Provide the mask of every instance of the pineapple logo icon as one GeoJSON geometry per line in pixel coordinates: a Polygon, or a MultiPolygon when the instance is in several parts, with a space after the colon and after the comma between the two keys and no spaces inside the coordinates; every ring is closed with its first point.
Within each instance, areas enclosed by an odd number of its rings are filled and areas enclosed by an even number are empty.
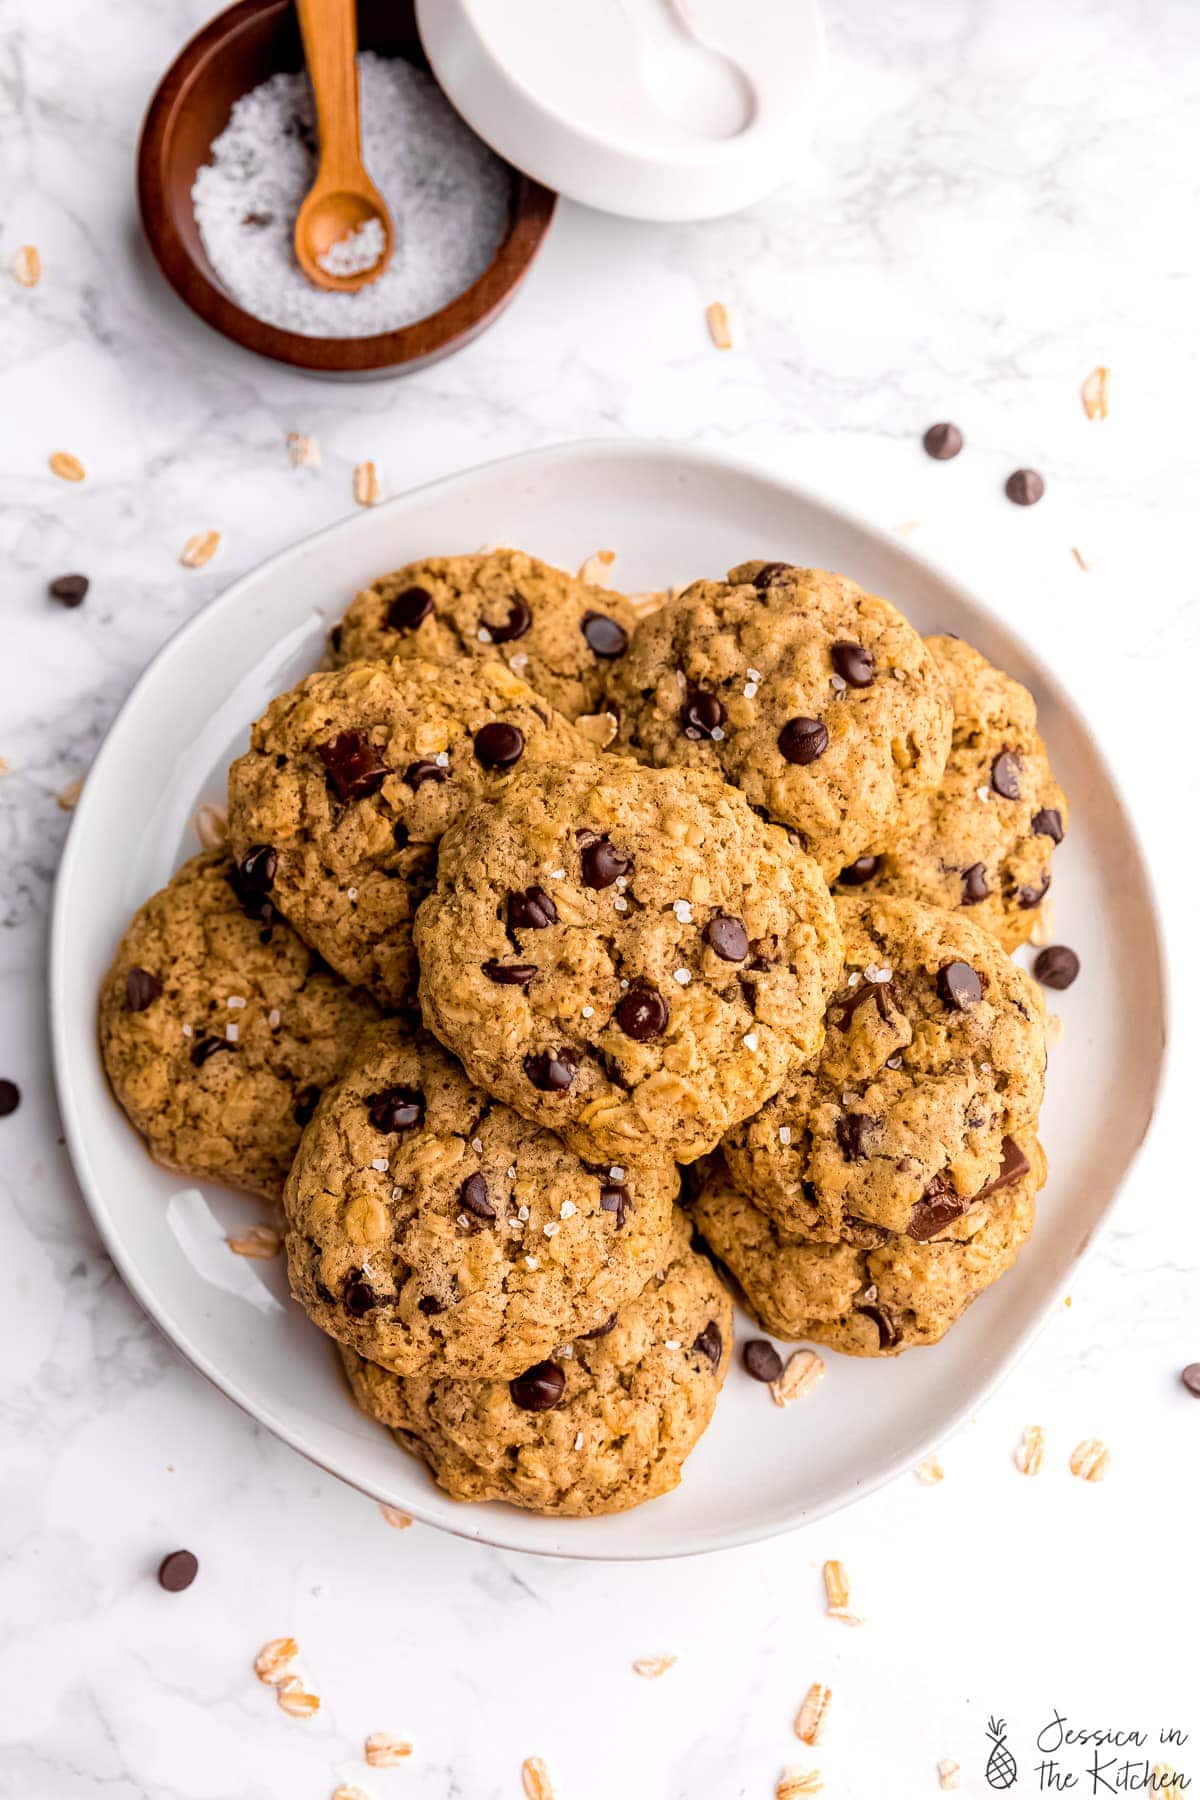
{"type": "Polygon", "coordinates": [[[986,1780],[993,1790],[1007,1790],[1013,1787],[1017,1779],[1018,1770],[1015,1759],[1007,1744],[1005,1734],[1005,1721],[990,1717],[987,1726],[987,1733],[992,1745],[985,1770],[986,1780]]]}

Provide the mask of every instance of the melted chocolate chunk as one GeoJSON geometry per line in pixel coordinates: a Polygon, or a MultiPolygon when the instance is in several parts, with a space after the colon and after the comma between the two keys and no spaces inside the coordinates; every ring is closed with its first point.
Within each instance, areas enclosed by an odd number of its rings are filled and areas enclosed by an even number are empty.
{"type": "Polygon", "coordinates": [[[589,610],[581,622],[581,630],[589,647],[595,655],[604,660],[614,660],[622,656],[628,648],[628,633],[619,622],[606,615],[589,610]]]}
{"type": "Polygon", "coordinates": [[[449,768],[427,759],[421,759],[411,764],[406,770],[403,779],[416,792],[425,782],[443,783],[449,779],[449,768]]]}
{"type": "Polygon", "coordinates": [[[498,985],[509,985],[524,988],[528,986],[539,972],[536,964],[504,964],[490,958],[481,965],[482,971],[489,980],[498,985]]]}
{"type": "Polygon", "coordinates": [[[509,1383],[510,1395],[514,1404],[522,1410],[537,1412],[551,1410],[559,1404],[565,1390],[566,1378],[562,1367],[554,1361],[546,1360],[534,1365],[509,1383]]]}
{"type": "Polygon", "coordinates": [[[481,728],[474,736],[473,745],[475,757],[483,768],[491,770],[506,770],[514,766],[525,752],[525,736],[518,727],[504,721],[495,721],[481,728]]]}
{"type": "Polygon", "coordinates": [[[680,710],[679,717],[685,737],[695,741],[712,738],[715,731],[723,727],[727,714],[727,709],[717,695],[702,689],[690,687],[685,701],[680,710]]]}
{"type": "Polygon", "coordinates": [[[509,929],[513,931],[527,929],[544,929],[557,922],[558,914],[553,899],[542,887],[534,885],[524,890],[510,893],[507,903],[507,920],[509,929]]]}
{"type": "Polygon", "coordinates": [[[1039,905],[1051,887],[1051,875],[1047,870],[1038,885],[1026,885],[1017,889],[1016,897],[1018,906],[1023,910],[1029,910],[1039,905]]]}
{"type": "Polygon", "coordinates": [[[969,1199],[958,1194],[947,1177],[938,1175],[933,1178],[912,1210],[907,1228],[907,1235],[919,1243],[929,1241],[963,1214],[971,1203],[969,1199]]]}
{"type": "Polygon", "coordinates": [[[961,904],[965,906],[979,903],[989,896],[990,890],[987,880],[985,866],[981,863],[976,863],[963,871],[963,898],[961,904]]]}
{"type": "Polygon", "coordinates": [[[316,747],[318,755],[325,768],[328,782],[342,802],[350,802],[365,798],[377,791],[391,772],[380,751],[363,733],[356,730],[349,730],[316,747]]]}
{"type": "Polygon", "coordinates": [[[542,1092],[563,1093],[571,1087],[578,1069],[578,1062],[574,1052],[566,1048],[553,1052],[544,1052],[528,1055],[524,1060],[523,1066],[527,1077],[535,1088],[542,1092]]]}
{"type": "Polygon", "coordinates": [[[1004,1135],[1001,1145],[1001,1167],[997,1175],[974,1196],[976,1201],[986,1198],[1002,1188],[1012,1185],[1021,1179],[1028,1173],[1030,1166],[1029,1160],[1022,1148],[1011,1136],[1004,1135]]]}
{"type": "Polygon", "coordinates": [[[830,1003],[827,1013],[827,1022],[844,1033],[849,1030],[855,1014],[860,1007],[874,999],[881,1020],[887,1021],[891,1011],[890,982],[869,983],[864,979],[854,988],[840,991],[830,1003]]]}
{"type": "Polygon", "coordinates": [[[1031,823],[1032,830],[1035,835],[1046,835],[1056,844],[1063,842],[1064,832],[1061,813],[1057,808],[1043,808],[1034,814],[1031,823]]]}
{"type": "Polygon", "coordinates": [[[751,585],[761,591],[766,589],[792,574],[794,566],[781,562],[768,562],[761,567],[752,578],[751,585]]]}
{"type": "Polygon", "coordinates": [[[1002,797],[1014,801],[1019,799],[1021,794],[1020,778],[1021,770],[1021,760],[1019,755],[1004,749],[994,758],[991,769],[990,780],[992,789],[1002,797]]]}
{"type": "Polygon", "coordinates": [[[1043,986],[1060,991],[1070,987],[1080,973],[1080,961],[1078,955],[1066,945],[1054,945],[1042,949],[1036,957],[1033,967],[1033,975],[1043,986]]]}
{"type": "Polygon", "coordinates": [[[501,644],[519,639],[528,633],[533,621],[532,611],[523,597],[515,594],[510,597],[508,617],[502,624],[493,624],[485,620],[482,627],[487,630],[493,643],[501,644]]]}
{"type": "Polygon", "coordinates": [[[162,982],[153,974],[141,967],[133,967],[127,973],[125,985],[125,1005],[127,1010],[137,1013],[146,1010],[162,993],[162,982]]]}
{"type": "Polygon", "coordinates": [[[785,760],[794,765],[805,766],[817,760],[827,751],[829,744],[828,731],[822,720],[799,716],[787,721],[778,734],[778,747],[785,760]]]}
{"type": "Polygon", "coordinates": [[[201,1067],[216,1053],[225,1051],[232,1052],[236,1050],[236,1045],[224,1037],[207,1034],[195,1039],[190,1052],[190,1060],[195,1067],[201,1067]]]}
{"type": "Polygon", "coordinates": [[[695,1339],[692,1346],[693,1351],[706,1357],[715,1368],[720,1364],[723,1348],[723,1338],[719,1327],[715,1320],[709,1320],[695,1339]]]}
{"type": "Polygon", "coordinates": [[[320,1087],[311,1084],[298,1091],[293,1108],[293,1120],[303,1128],[311,1119],[320,1097],[320,1087]]]}
{"type": "Polygon", "coordinates": [[[882,866],[883,858],[877,855],[865,855],[860,857],[841,871],[837,879],[840,885],[855,887],[863,885],[872,880],[882,866]]]}
{"type": "Polygon", "coordinates": [[[590,1331],[578,1334],[581,1340],[594,1340],[610,1334],[617,1324],[617,1312],[612,1312],[607,1319],[598,1326],[590,1331]]]}
{"type": "Polygon", "coordinates": [[[386,625],[396,632],[405,632],[415,629],[434,611],[433,596],[424,588],[414,585],[398,593],[390,603],[386,616],[386,625]]]}
{"type": "Polygon", "coordinates": [[[624,1034],[636,1042],[645,1042],[663,1035],[669,1020],[669,1009],[666,1002],[656,989],[647,985],[639,985],[630,988],[622,997],[615,1010],[616,1022],[624,1034]]]}
{"type": "Polygon", "coordinates": [[[705,925],[702,935],[706,943],[721,960],[735,963],[744,961],[749,951],[749,941],[746,929],[742,921],[734,916],[716,914],[705,925]]]}
{"type": "Polygon", "coordinates": [[[600,1206],[602,1210],[615,1213],[617,1230],[622,1229],[629,1214],[635,1210],[634,1205],[625,1187],[621,1184],[610,1179],[601,1184],[600,1206]]]}
{"type": "Polygon", "coordinates": [[[422,1092],[400,1084],[365,1097],[365,1103],[370,1123],[375,1130],[387,1134],[408,1130],[421,1125],[425,1114],[425,1098],[422,1092]]]}
{"type": "Polygon", "coordinates": [[[868,1156],[867,1141],[877,1122],[871,1115],[848,1112],[839,1117],[835,1127],[835,1136],[844,1159],[848,1162],[862,1160],[868,1156]]]}
{"type": "Polygon", "coordinates": [[[775,1346],[765,1339],[752,1339],[744,1343],[742,1351],[743,1367],[752,1378],[763,1383],[769,1383],[779,1379],[784,1369],[783,1360],[775,1346]]]}
{"type": "Polygon", "coordinates": [[[871,685],[875,680],[876,666],[873,652],[868,648],[851,641],[840,641],[833,645],[831,651],[831,661],[836,672],[850,687],[860,689],[871,685]]]}
{"type": "Polygon", "coordinates": [[[938,972],[936,984],[939,997],[948,1008],[962,1012],[970,1011],[982,1000],[982,983],[978,974],[970,965],[962,961],[954,960],[944,965],[938,972]]]}
{"type": "Polygon", "coordinates": [[[865,1303],[855,1309],[872,1320],[877,1329],[880,1349],[885,1351],[895,1346],[900,1340],[900,1333],[891,1309],[877,1303],[865,1303]]]}
{"type": "Polygon", "coordinates": [[[632,867],[632,860],[621,856],[614,848],[607,837],[598,837],[584,846],[581,853],[581,873],[584,884],[595,891],[608,888],[621,876],[627,874],[632,867]]]}
{"type": "Polygon", "coordinates": [[[354,1317],[361,1318],[380,1304],[381,1299],[364,1279],[362,1268],[349,1271],[343,1286],[343,1308],[354,1317]]]}
{"type": "Polygon", "coordinates": [[[497,1215],[494,1207],[491,1203],[486,1181],[482,1174],[474,1173],[465,1180],[459,1190],[459,1199],[464,1209],[481,1220],[494,1221],[497,1215]]]}

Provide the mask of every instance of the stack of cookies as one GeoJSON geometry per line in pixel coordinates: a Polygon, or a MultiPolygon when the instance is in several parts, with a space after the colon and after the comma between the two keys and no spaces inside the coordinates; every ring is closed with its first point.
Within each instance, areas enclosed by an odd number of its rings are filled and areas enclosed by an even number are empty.
{"type": "Polygon", "coordinates": [[[956,639],[923,640],[894,607],[839,576],[751,562],[649,609],[508,550],[416,563],[363,591],[331,635],[331,663],[270,704],[229,775],[228,843],[189,862],[128,928],[100,997],[101,1046],[116,1095],[160,1162],[282,1202],[292,1294],[340,1349],[353,1397],[454,1494],[564,1515],[619,1511],[669,1490],[710,1419],[733,1347],[728,1277],[770,1333],[872,1357],[935,1342],[1020,1251],[1046,1169],[1036,1135],[1045,1060],[1044,1014],[1036,984],[1008,957],[1038,920],[1066,817],[1026,691],[956,639]]]}

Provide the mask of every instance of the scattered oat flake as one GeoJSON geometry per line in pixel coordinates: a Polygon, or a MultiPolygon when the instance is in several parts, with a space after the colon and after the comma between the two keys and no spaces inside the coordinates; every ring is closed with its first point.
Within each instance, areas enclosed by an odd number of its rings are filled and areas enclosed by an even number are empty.
{"type": "Polygon", "coordinates": [[[1048,1048],[1055,1049],[1061,1044],[1065,1031],[1065,1024],[1061,1015],[1053,1014],[1048,1014],[1045,1023],[1045,1040],[1048,1048]]]}
{"type": "Polygon", "coordinates": [[[729,350],[734,346],[730,318],[727,307],[722,302],[713,302],[707,307],[705,317],[711,339],[715,347],[721,350],[729,350]]]}
{"type": "Polygon", "coordinates": [[[802,1797],[819,1793],[823,1788],[823,1783],[818,1770],[813,1769],[805,1770],[791,1768],[784,1770],[777,1782],[775,1790],[775,1800],[802,1800],[802,1797]]]}
{"type": "Polygon", "coordinates": [[[575,721],[576,729],[596,747],[604,750],[611,744],[617,735],[618,721],[612,712],[604,711],[598,713],[582,716],[575,721]]]}
{"type": "Polygon", "coordinates": [[[306,1690],[298,1677],[289,1676],[275,1686],[276,1696],[279,1707],[292,1717],[305,1718],[313,1716],[320,1709],[320,1701],[318,1696],[306,1690]]]}
{"type": "Polygon", "coordinates": [[[258,1224],[249,1227],[240,1234],[227,1236],[226,1242],[232,1252],[249,1259],[267,1260],[277,1256],[282,1248],[282,1240],[279,1232],[270,1226],[258,1224]]]}
{"type": "Polygon", "coordinates": [[[1072,556],[1080,570],[1083,572],[1090,572],[1091,565],[1086,559],[1078,547],[1072,545],[1071,550],[1072,556]]]}
{"type": "Polygon", "coordinates": [[[1034,1425],[1025,1428],[1021,1442],[1014,1453],[1014,1459],[1017,1469],[1023,1474],[1032,1476],[1040,1472],[1043,1465],[1045,1449],[1045,1438],[1043,1429],[1039,1426],[1034,1425]]]}
{"type": "Polygon", "coordinates": [[[374,1767],[389,1767],[398,1766],[413,1754],[413,1746],[409,1740],[388,1732],[376,1732],[368,1736],[364,1745],[364,1756],[367,1763],[374,1767]]]}
{"type": "Polygon", "coordinates": [[[914,1474],[922,1486],[931,1486],[939,1484],[944,1478],[944,1469],[939,1458],[935,1454],[925,1459],[915,1467],[914,1474]]]}
{"type": "Polygon", "coordinates": [[[360,1787],[354,1784],[341,1784],[333,1793],[330,1800],[370,1800],[370,1796],[360,1787]]]}
{"type": "Polygon", "coordinates": [[[950,1790],[957,1789],[960,1784],[960,1765],[952,1759],[942,1759],[938,1765],[938,1772],[939,1786],[944,1790],[950,1790]]]}
{"type": "Polygon", "coordinates": [[[14,279],[23,287],[32,288],[39,284],[42,273],[42,267],[39,252],[35,246],[27,244],[19,247],[12,258],[11,268],[14,279]]]}
{"type": "Polygon", "coordinates": [[[405,1512],[397,1508],[381,1503],[380,1511],[386,1523],[393,1528],[399,1530],[407,1529],[414,1523],[413,1518],[405,1512]]]}
{"type": "Polygon", "coordinates": [[[214,849],[223,847],[228,837],[228,821],[226,807],[215,804],[203,803],[197,807],[192,819],[192,831],[203,849],[214,849]]]}
{"type": "Polygon", "coordinates": [[[1080,1442],[1071,1454],[1068,1464],[1073,1475],[1090,1482],[1097,1482],[1104,1479],[1108,1471],[1110,1460],[1110,1453],[1107,1446],[1100,1439],[1088,1439],[1080,1442]]]}
{"type": "Polygon", "coordinates": [[[647,617],[660,610],[672,594],[673,590],[646,590],[626,596],[636,617],[640,619],[647,617]]]}
{"type": "Polygon", "coordinates": [[[208,530],[189,537],[180,554],[180,561],[183,566],[191,568],[198,568],[206,565],[216,553],[220,544],[220,534],[214,530],[208,530]]]}
{"type": "Polygon", "coordinates": [[[601,549],[589,556],[579,568],[578,578],[585,583],[591,585],[603,585],[604,578],[616,558],[616,551],[601,549]]]}
{"type": "Polygon", "coordinates": [[[1054,942],[1054,915],[1053,902],[1050,896],[1046,896],[1037,909],[1030,934],[1030,943],[1037,947],[1045,947],[1054,942]]]}
{"type": "Polygon", "coordinates": [[[48,466],[55,476],[65,481],[77,483],[85,479],[86,471],[81,461],[71,453],[59,450],[51,454],[48,460],[48,466]]]}
{"type": "Polygon", "coordinates": [[[658,1679],[674,1666],[678,1659],[674,1654],[636,1658],[631,1667],[636,1674],[647,1679],[658,1679]]]}
{"type": "Polygon", "coordinates": [[[813,1683],[807,1692],[794,1720],[795,1735],[810,1747],[818,1744],[823,1732],[831,1697],[831,1689],[820,1683],[813,1683]]]}
{"type": "Polygon", "coordinates": [[[1109,412],[1109,395],[1110,369],[1103,365],[1098,365],[1084,379],[1081,389],[1081,399],[1086,416],[1091,421],[1107,419],[1109,412]]]}
{"type": "Polygon", "coordinates": [[[254,1671],[259,1680],[269,1685],[276,1685],[287,1678],[299,1652],[297,1641],[288,1635],[271,1640],[263,1646],[255,1660],[254,1671]]]}
{"type": "Polygon", "coordinates": [[[56,795],[56,805],[65,812],[73,812],[77,806],[82,794],[85,778],[79,775],[63,787],[56,795]]]}
{"type": "Polygon", "coordinates": [[[523,1762],[521,1771],[523,1790],[528,1800],[555,1800],[554,1790],[544,1760],[539,1757],[529,1757],[523,1762]]]}
{"type": "Polygon", "coordinates": [[[1164,1763],[1157,1763],[1152,1770],[1153,1784],[1153,1791],[1158,1800],[1185,1800],[1186,1789],[1190,1786],[1190,1779],[1171,1765],[1164,1763]]]}
{"type": "Polygon", "coordinates": [[[769,1384],[771,1395],[776,1405],[782,1407],[811,1392],[825,1375],[825,1365],[820,1355],[811,1349],[803,1349],[795,1352],[790,1356],[782,1374],[769,1384]]]}
{"type": "Polygon", "coordinates": [[[823,1578],[828,1608],[832,1611],[845,1609],[849,1605],[850,1591],[849,1579],[844,1566],[840,1561],[830,1560],[823,1564],[823,1578]]]}
{"type": "Polygon", "coordinates": [[[6,757],[0,756],[0,776],[10,772],[11,766],[6,757]]]}
{"type": "Polygon", "coordinates": [[[375,506],[382,498],[382,485],[375,463],[371,461],[366,461],[355,466],[353,477],[353,493],[356,503],[362,506],[375,506]]]}
{"type": "Polygon", "coordinates": [[[316,437],[299,433],[293,432],[288,434],[287,442],[290,460],[293,467],[314,468],[320,467],[321,459],[319,443],[316,437]]]}

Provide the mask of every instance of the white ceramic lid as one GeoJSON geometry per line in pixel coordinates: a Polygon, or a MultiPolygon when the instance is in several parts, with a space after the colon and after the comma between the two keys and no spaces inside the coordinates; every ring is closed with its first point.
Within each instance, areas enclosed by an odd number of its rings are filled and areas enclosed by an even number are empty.
{"type": "Polygon", "coordinates": [[[497,153],[550,188],[603,210],[645,219],[676,220],[718,216],[750,205],[791,177],[809,129],[813,88],[823,66],[825,46],[815,0],[542,0],[417,0],[418,30],[436,78],[463,118],[497,153]]]}

